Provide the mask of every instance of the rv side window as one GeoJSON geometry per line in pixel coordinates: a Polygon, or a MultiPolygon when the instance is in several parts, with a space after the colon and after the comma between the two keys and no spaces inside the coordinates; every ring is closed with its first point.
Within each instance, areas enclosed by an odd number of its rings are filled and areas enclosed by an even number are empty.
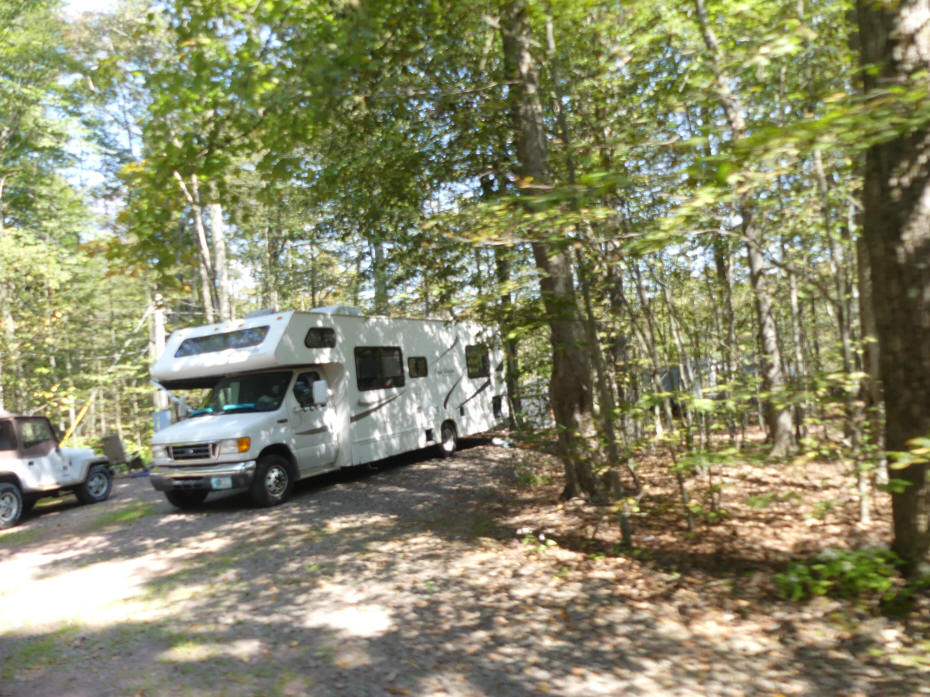
{"type": "Polygon", "coordinates": [[[268,325],[203,336],[189,338],[183,341],[175,353],[175,357],[181,357],[190,356],[230,349],[247,348],[261,344],[269,330],[268,325]]]}
{"type": "Polygon", "coordinates": [[[428,376],[428,372],[427,361],[425,357],[408,357],[408,373],[411,378],[422,378],[428,376]]]}
{"type": "Polygon", "coordinates": [[[336,337],[334,328],[310,328],[305,338],[305,346],[308,348],[332,348],[336,346],[336,337]]]}
{"type": "Polygon", "coordinates": [[[490,366],[488,350],[487,346],[482,344],[466,346],[466,354],[467,374],[469,378],[481,378],[490,376],[490,366]]]}
{"type": "Polygon", "coordinates": [[[404,386],[405,382],[403,367],[402,353],[400,347],[356,347],[355,352],[355,359],[358,390],[364,391],[404,386]]]}

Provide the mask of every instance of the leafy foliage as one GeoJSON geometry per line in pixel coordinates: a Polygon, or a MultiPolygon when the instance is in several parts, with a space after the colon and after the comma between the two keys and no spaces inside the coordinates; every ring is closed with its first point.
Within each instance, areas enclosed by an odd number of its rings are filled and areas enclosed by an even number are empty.
{"type": "Polygon", "coordinates": [[[830,596],[851,599],[870,596],[888,600],[893,595],[901,559],[890,550],[876,548],[849,551],[836,549],[825,550],[811,563],[800,562],[792,563],[787,571],[776,575],[775,580],[782,597],[796,601],[821,596],[830,596]]]}

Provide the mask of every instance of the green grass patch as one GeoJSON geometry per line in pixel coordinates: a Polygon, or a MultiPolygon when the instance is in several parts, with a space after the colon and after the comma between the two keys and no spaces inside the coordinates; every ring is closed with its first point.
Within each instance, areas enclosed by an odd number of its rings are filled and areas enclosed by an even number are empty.
{"type": "Polygon", "coordinates": [[[24,529],[10,528],[5,530],[0,531],[0,544],[19,545],[27,544],[36,541],[40,536],[40,530],[37,528],[26,528],[24,529]]]}
{"type": "Polygon", "coordinates": [[[123,505],[119,508],[102,515],[97,518],[84,528],[83,532],[90,532],[108,527],[128,525],[137,520],[156,514],[158,510],[157,505],[151,502],[143,501],[134,501],[123,505]]]}
{"type": "Polygon", "coordinates": [[[70,645],[79,632],[78,627],[68,626],[53,633],[37,637],[26,637],[18,639],[4,638],[6,659],[0,666],[0,678],[5,683],[11,681],[17,676],[21,677],[30,673],[53,668],[67,658],[70,653],[70,645]]]}

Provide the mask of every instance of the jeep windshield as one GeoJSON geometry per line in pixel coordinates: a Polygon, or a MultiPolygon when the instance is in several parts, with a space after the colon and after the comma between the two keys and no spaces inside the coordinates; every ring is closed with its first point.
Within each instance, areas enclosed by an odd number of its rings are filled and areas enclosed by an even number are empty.
{"type": "Polygon", "coordinates": [[[191,417],[213,414],[274,411],[278,409],[285,394],[291,377],[291,371],[279,371],[224,378],[211,390],[202,406],[190,413],[191,417]]]}

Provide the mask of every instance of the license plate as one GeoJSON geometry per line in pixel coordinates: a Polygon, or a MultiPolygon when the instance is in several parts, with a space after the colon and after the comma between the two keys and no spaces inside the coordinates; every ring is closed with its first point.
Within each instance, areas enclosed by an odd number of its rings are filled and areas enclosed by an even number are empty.
{"type": "Polygon", "coordinates": [[[217,490],[228,489],[232,489],[232,478],[228,476],[223,476],[219,477],[211,477],[210,483],[211,485],[211,489],[217,490]]]}

